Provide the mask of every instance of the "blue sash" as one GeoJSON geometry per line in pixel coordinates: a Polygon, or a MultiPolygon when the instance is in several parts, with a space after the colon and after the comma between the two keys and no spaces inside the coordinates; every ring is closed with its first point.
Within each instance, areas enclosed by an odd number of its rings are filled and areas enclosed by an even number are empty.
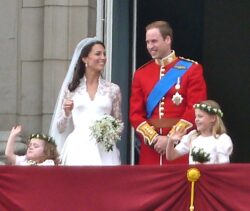
{"type": "Polygon", "coordinates": [[[189,68],[192,64],[193,63],[188,61],[182,60],[179,61],[179,62],[175,64],[175,66],[170,69],[157,83],[149,95],[147,99],[146,109],[147,111],[147,118],[150,118],[154,109],[160,101],[165,94],[166,96],[166,94],[174,84],[176,84],[178,77],[181,78],[181,77],[189,68]]]}

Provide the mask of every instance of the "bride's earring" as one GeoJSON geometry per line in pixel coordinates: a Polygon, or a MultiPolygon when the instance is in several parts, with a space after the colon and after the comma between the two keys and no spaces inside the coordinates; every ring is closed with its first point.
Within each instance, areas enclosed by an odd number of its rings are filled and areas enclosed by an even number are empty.
{"type": "Polygon", "coordinates": [[[83,58],[82,57],[82,61],[85,65],[85,68],[89,67],[88,66],[87,61],[83,58]]]}

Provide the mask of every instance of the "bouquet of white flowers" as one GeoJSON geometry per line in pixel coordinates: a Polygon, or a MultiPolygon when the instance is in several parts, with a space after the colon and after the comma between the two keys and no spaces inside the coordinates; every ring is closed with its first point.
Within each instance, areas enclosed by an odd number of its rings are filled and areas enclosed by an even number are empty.
{"type": "Polygon", "coordinates": [[[123,124],[120,120],[115,118],[112,116],[108,115],[104,115],[101,119],[95,121],[93,125],[90,127],[91,133],[91,134],[97,141],[97,143],[102,143],[104,146],[106,151],[108,152],[113,150],[113,146],[115,145],[117,141],[121,139],[121,133],[123,129],[124,125],[123,124]]]}

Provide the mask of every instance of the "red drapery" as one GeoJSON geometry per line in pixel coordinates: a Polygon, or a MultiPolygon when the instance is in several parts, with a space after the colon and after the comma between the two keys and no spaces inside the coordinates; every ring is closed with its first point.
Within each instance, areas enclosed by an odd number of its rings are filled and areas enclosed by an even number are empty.
{"type": "Polygon", "coordinates": [[[195,166],[181,165],[157,166],[128,166],[106,167],[36,167],[0,166],[0,210],[17,211],[21,210],[30,211],[73,211],[93,210],[132,211],[144,211],[159,210],[176,211],[189,210],[191,184],[187,179],[187,170],[194,166],[200,170],[201,177],[195,184],[195,211],[214,211],[212,210],[226,211],[233,210],[246,211],[250,210],[250,164],[228,164],[226,165],[199,165],[195,166]]]}

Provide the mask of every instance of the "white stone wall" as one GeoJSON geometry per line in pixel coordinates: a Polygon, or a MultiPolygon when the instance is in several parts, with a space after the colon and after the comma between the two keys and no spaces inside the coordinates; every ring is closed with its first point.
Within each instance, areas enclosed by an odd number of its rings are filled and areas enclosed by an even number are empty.
{"type": "Polygon", "coordinates": [[[16,123],[17,115],[18,97],[19,75],[20,71],[19,67],[18,52],[19,48],[18,43],[18,22],[17,22],[19,14],[18,13],[19,9],[18,0],[14,1],[2,0],[0,3],[0,30],[1,28],[0,37],[0,130],[8,130],[12,125],[16,123]]]}
{"type": "Polygon", "coordinates": [[[73,51],[77,43],[82,39],[88,36],[94,36],[96,27],[96,0],[1,0],[0,3],[0,104],[0,131],[9,131],[13,125],[20,124],[24,127],[23,133],[24,137],[33,132],[48,132],[50,122],[59,89],[66,73],[73,51]]]}

